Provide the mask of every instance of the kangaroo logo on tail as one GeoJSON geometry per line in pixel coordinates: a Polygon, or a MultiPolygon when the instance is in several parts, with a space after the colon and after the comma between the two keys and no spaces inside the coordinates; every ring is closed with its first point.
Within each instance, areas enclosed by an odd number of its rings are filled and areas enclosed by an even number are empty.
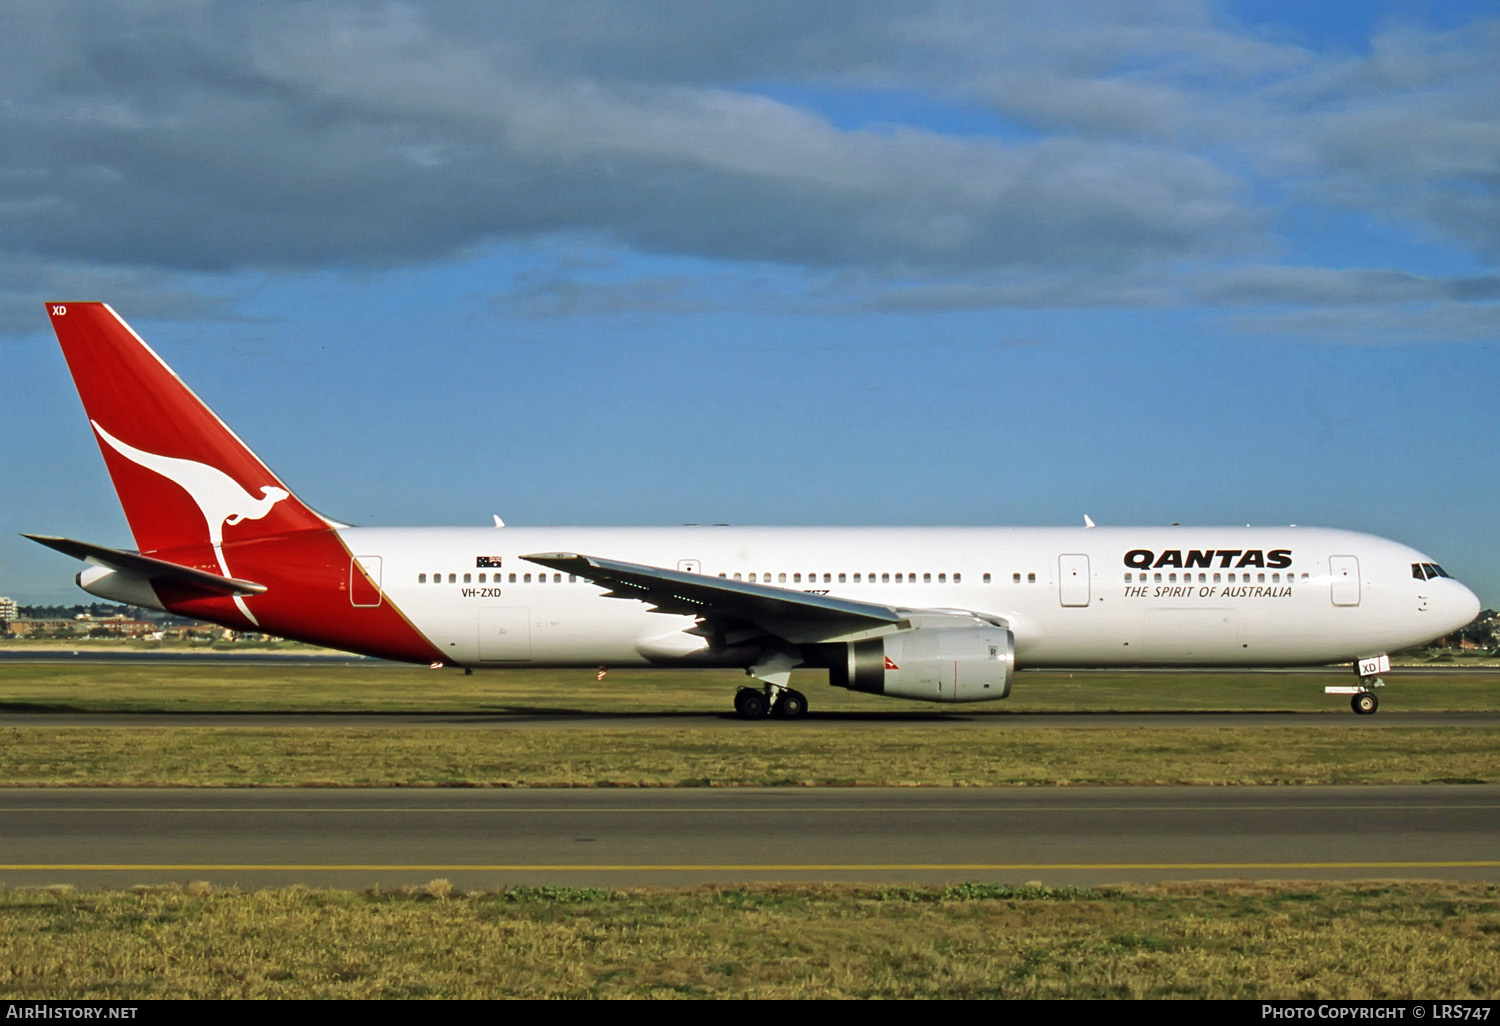
{"type": "MultiPolygon", "coordinates": [[[[222,553],[223,527],[264,518],[276,504],[289,497],[288,491],[273,485],[260,486],[262,497],[255,497],[227,474],[213,466],[195,461],[156,454],[137,449],[115,438],[93,419],[89,422],[99,435],[121,456],[172,481],[189,494],[206,520],[210,541],[225,577],[232,577],[222,553]]],[[[235,596],[235,602],[250,621],[259,625],[241,597],[235,596]]]]}

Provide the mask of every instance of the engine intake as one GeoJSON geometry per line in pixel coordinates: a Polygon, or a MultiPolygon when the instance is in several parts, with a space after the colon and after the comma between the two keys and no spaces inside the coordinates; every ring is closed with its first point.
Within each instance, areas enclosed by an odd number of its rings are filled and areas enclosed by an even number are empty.
{"type": "Polygon", "coordinates": [[[1013,636],[1009,630],[993,627],[941,629],[909,629],[846,645],[845,659],[833,659],[829,677],[832,685],[868,693],[935,702],[972,702],[1002,699],[1009,695],[1015,665],[1013,636]]]}

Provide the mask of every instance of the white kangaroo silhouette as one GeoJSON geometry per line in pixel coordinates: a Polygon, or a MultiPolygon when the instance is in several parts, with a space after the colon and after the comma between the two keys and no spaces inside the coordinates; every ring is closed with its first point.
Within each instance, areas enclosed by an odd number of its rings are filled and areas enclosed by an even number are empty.
{"type": "MultiPolygon", "coordinates": [[[[91,419],[92,426],[107,443],[125,458],[170,480],[186,491],[199,508],[206,522],[210,541],[225,577],[232,577],[222,553],[223,529],[224,524],[236,525],[246,520],[257,520],[265,517],[277,503],[289,497],[289,492],[274,485],[261,485],[262,498],[256,498],[226,473],[210,465],[186,459],[169,457],[140,450],[117,439],[91,419]]],[[[252,623],[259,624],[239,595],[234,601],[252,623]]]]}

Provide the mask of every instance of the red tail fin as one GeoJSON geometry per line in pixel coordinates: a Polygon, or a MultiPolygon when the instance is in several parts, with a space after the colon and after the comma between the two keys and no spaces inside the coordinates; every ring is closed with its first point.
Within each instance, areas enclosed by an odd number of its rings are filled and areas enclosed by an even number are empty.
{"type": "Polygon", "coordinates": [[[137,544],[141,552],[212,548],[215,562],[230,576],[223,564],[223,543],[329,525],[300,501],[105,303],[48,303],[49,314],[137,544]]]}

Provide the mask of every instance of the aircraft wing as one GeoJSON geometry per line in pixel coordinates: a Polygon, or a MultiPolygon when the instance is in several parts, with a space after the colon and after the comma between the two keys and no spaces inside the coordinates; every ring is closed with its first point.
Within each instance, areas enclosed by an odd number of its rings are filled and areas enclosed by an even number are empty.
{"type": "Polygon", "coordinates": [[[694,615],[708,620],[741,620],[796,643],[829,640],[852,633],[901,623],[907,617],[895,607],[776,587],[572,553],[560,552],[525,555],[523,559],[578,576],[607,589],[610,597],[631,598],[651,604],[657,612],[694,615]]]}
{"type": "Polygon", "coordinates": [[[138,576],[154,583],[169,583],[203,592],[234,596],[246,596],[264,593],[268,587],[254,582],[231,578],[131,552],[113,549],[67,538],[27,534],[23,536],[60,552],[92,564],[138,576]]]}

